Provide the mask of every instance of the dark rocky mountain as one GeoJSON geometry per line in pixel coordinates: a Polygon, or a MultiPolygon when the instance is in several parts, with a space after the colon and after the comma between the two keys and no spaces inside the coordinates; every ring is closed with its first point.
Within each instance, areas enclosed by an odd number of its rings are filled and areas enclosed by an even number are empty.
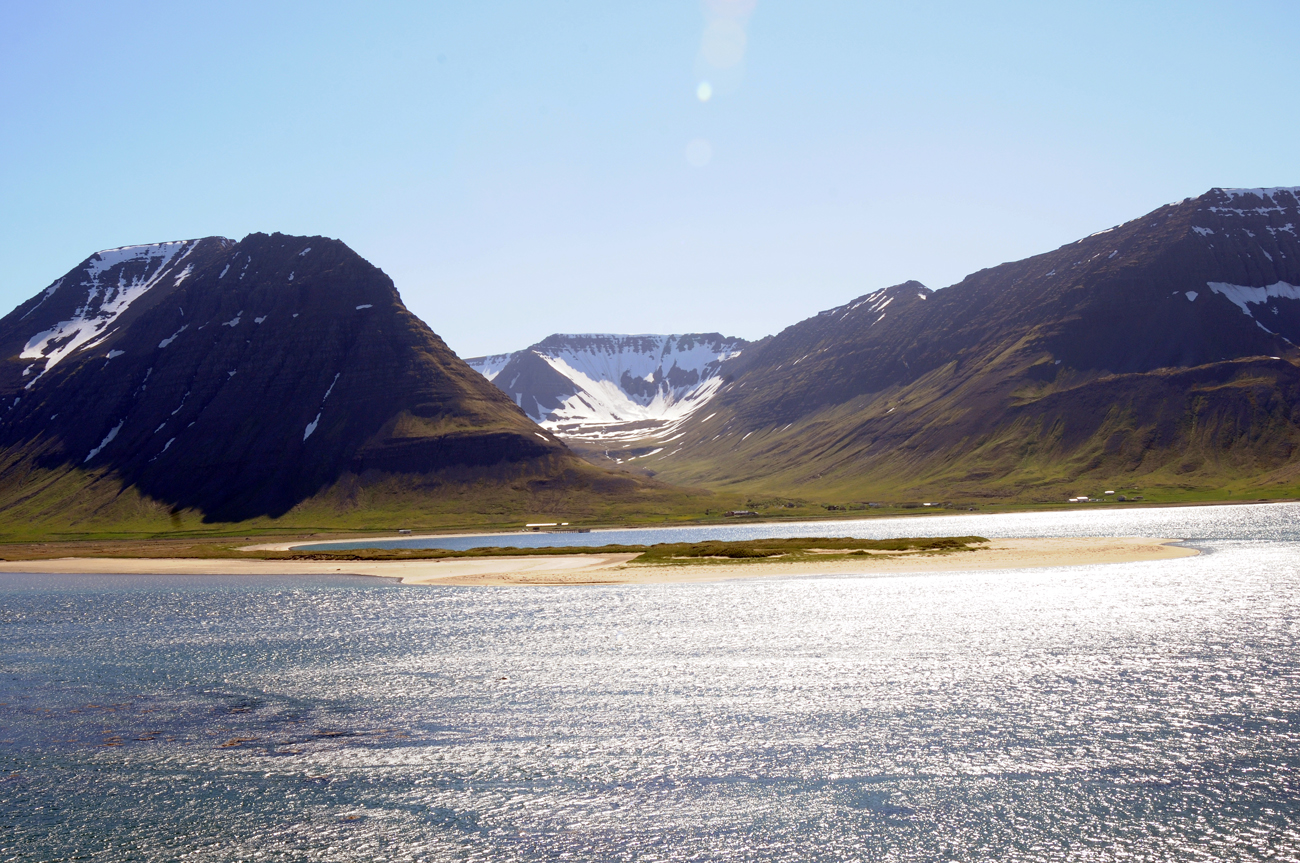
{"type": "Polygon", "coordinates": [[[173,511],[225,522],[298,513],[304,520],[360,506],[404,520],[414,505],[439,514],[491,511],[507,521],[541,495],[572,505],[574,488],[627,504],[640,512],[680,505],[680,493],[646,480],[614,476],[577,458],[559,439],[566,436],[601,464],[632,463],[663,480],[738,492],[844,498],[985,497],[1055,500],[1103,486],[1135,485],[1239,493],[1300,487],[1300,189],[1212,190],[1042,255],[984,270],[938,292],[912,281],[866,295],[753,344],[717,336],[555,336],[513,355],[462,361],[405,309],[388,277],[335,240],[254,234],[237,243],[220,237],[99,252],[0,321],[0,511],[7,522],[129,522],[173,511]]]}
{"type": "Polygon", "coordinates": [[[749,343],[715,333],[665,335],[555,334],[528,348],[514,353],[468,359],[467,363],[497,385],[534,420],[569,440],[599,443],[636,439],[651,433],[665,435],[707,404],[721,387],[721,365],[741,355],[749,343]]]}
{"type": "Polygon", "coordinates": [[[1132,480],[1215,487],[1297,482],[1300,451],[1300,237],[1300,189],[1213,190],[1039,256],[977,272],[950,288],[932,292],[914,281],[866,295],[758,342],[722,370],[730,379],[710,406],[709,418],[694,416],[677,431],[683,437],[644,463],[665,479],[771,489],[821,488],[856,497],[889,491],[1040,496],[1054,500],[1070,483],[1132,480]]]}
{"type": "Polygon", "coordinates": [[[431,329],[406,310],[390,278],[337,240],[253,233],[239,242],[215,238],[129,247],[98,252],[0,321],[0,508],[10,518],[51,519],[64,509],[88,518],[126,495],[218,522],[281,516],[302,502],[330,491],[355,498],[359,489],[388,482],[390,507],[404,493],[419,497],[420,477],[455,475],[467,480],[508,476],[547,484],[562,476],[589,484],[604,476],[527,418],[515,404],[453,354],[431,329]]]}

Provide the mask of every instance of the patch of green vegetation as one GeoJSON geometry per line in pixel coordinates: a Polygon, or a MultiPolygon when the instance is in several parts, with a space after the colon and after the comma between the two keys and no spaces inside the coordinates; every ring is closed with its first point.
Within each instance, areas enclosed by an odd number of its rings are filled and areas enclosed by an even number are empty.
{"type": "Polygon", "coordinates": [[[621,477],[578,462],[576,467],[544,474],[508,465],[479,470],[421,475],[349,475],[278,517],[260,517],[237,522],[207,521],[199,511],[174,509],[148,497],[107,471],[43,470],[27,464],[0,464],[0,544],[45,541],[211,539],[226,537],[303,537],[308,534],[363,535],[407,529],[418,532],[513,531],[531,522],[567,522],[589,526],[692,523],[741,506],[741,496],[621,477]]]}
{"type": "Polygon", "coordinates": [[[637,563],[666,563],[759,560],[779,558],[784,560],[827,559],[836,555],[866,555],[884,553],[942,553],[966,551],[989,540],[978,536],[903,538],[876,540],[849,538],[775,538],[740,541],[719,541],[625,545],[536,547],[488,546],[465,550],[390,548],[354,549],[331,551],[246,551],[241,547],[253,537],[243,537],[238,541],[214,541],[210,539],[116,540],[21,543],[0,545],[0,560],[34,560],[67,557],[238,560],[362,561],[402,561],[465,558],[605,554],[636,554],[637,563]]]}
{"type": "Polygon", "coordinates": [[[1300,414],[1294,413],[1290,372],[1274,370],[1265,375],[1249,360],[1196,368],[1160,370],[1139,375],[1063,374],[1051,385],[1003,391],[997,387],[1020,387],[1016,376],[987,378],[974,367],[957,376],[946,366],[912,383],[812,411],[793,422],[777,421],[754,427],[754,417],[723,401],[709,423],[709,434],[694,442],[688,427],[685,448],[670,459],[647,459],[660,479],[742,495],[762,517],[821,518],[871,502],[865,515],[920,514],[940,508],[909,509],[919,502],[941,502],[947,511],[1044,509],[1074,506],[1069,497],[1102,497],[1105,490],[1135,489],[1141,505],[1280,500],[1300,498],[1300,414]],[[779,499],[797,503],[789,508],[767,505],[779,499]]]}
{"type": "Polygon", "coordinates": [[[561,547],[525,548],[506,546],[480,547],[462,551],[434,549],[354,549],[337,552],[260,552],[252,554],[262,559],[287,560],[364,560],[371,561],[437,559],[476,557],[536,556],[587,554],[638,554],[633,562],[654,564],[715,560],[826,559],[827,555],[841,554],[867,555],[874,553],[944,553],[970,550],[989,540],[976,536],[931,537],[872,540],[853,538],[775,538],[740,541],[709,541],[697,543],[663,543],[648,545],[565,546],[561,547]]]}

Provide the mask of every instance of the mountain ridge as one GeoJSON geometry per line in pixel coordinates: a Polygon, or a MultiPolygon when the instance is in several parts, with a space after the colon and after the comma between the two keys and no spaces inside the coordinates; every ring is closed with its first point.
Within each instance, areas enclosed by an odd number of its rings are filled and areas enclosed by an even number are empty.
{"type": "Polygon", "coordinates": [[[451,352],[431,329],[407,310],[390,278],[336,239],[254,233],[237,242],[218,237],[107,250],[92,256],[0,320],[0,510],[31,520],[59,522],[63,510],[95,523],[98,511],[131,497],[134,513],[199,513],[205,523],[277,520],[307,505],[323,520],[364,508],[379,489],[391,508],[399,498],[416,509],[451,509],[450,487],[472,508],[473,485],[492,484],[493,506],[532,512],[541,488],[557,502],[566,494],[664,494],[665,489],[603,472],[574,456],[556,436],[532,423],[517,406],[451,352]]]}
{"type": "Polygon", "coordinates": [[[0,510],[11,524],[167,523],[354,524],[419,517],[429,524],[510,522],[562,511],[574,518],[703,510],[708,494],[865,500],[885,496],[1050,501],[1089,485],[1203,489],[1227,495],[1300,485],[1300,188],[1214,189],[1041,254],[981,270],[940,291],[911,281],[867,293],[754,342],[708,333],[666,335],[556,334],[521,351],[462,361],[403,305],[392,280],[336,239],[253,234],[239,241],[216,237],[103,250],[0,319],[0,510]]]}
{"type": "Polygon", "coordinates": [[[466,362],[492,381],[535,421],[567,440],[596,444],[639,437],[651,432],[666,433],[710,401],[721,384],[720,369],[748,348],[749,342],[715,333],[674,334],[554,334],[525,349],[511,353],[472,358],[466,362]]]}
{"type": "Polygon", "coordinates": [[[1300,196],[1295,188],[1211,191],[1039,255],[977,271],[953,286],[930,293],[916,282],[893,286],[821,313],[756,343],[725,372],[731,378],[710,405],[710,416],[688,418],[671,442],[648,437],[624,446],[643,451],[673,444],[637,462],[665,480],[773,494],[1026,496],[1051,501],[1070,483],[1137,481],[1222,487],[1296,482],[1300,440],[1295,343],[1300,341],[1300,196]]]}

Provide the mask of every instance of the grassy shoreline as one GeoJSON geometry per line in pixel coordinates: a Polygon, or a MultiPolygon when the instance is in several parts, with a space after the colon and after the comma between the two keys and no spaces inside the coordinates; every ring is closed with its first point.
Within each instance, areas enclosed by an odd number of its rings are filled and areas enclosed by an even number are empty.
{"type": "Polygon", "coordinates": [[[975,536],[956,537],[913,537],[878,540],[851,538],[769,538],[739,541],[707,541],[695,543],[660,543],[649,545],[612,544],[600,546],[566,546],[522,548],[511,546],[486,546],[460,551],[433,549],[355,549],[334,553],[318,551],[304,552],[261,552],[267,560],[317,560],[326,561],[349,560],[388,561],[610,554],[637,554],[632,562],[637,564],[691,562],[716,559],[734,563],[746,560],[795,560],[891,553],[943,553],[973,550],[973,546],[988,543],[986,538],[975,536]]]}
{"type": "Polygon", "coordinates": [[[223,543],[131,542],[99,543],[47,543],[24,546],[0,547],[0,560],[13,561],[82,558],[238,560],[341,562],[350,561],[431,561],[452,559],[542,557],[578,555],[636,554],[636,563],[669,563],[715,559],[729,562],[818,559],[834,556],[911,553],[938,554],[970,550],[989,541],[978,536],[900,538],[879,540],[850,538],[769,538],[740,541],[707,541],[695,543],[611,544],[600,546],[560,546],[544,547],[484,546],[466,550],[426,549],[350,549],[337,551],[248,550],[223,543]]]}
{"type": "MultiPolygon", "coordinates": [[[[869,551],[851,548],[826,548],[835,541],[809,539],[806,549],[756,549],[737,557],[718,555],[719,547],[695,549],[696,555],[678,554],[684,549],[663,545],[650,549],[649,560],[634,552],[592,554],[586,547],[569,554],[543,553],[520,555],[518,549],[485,549],[483,555],[470,557],[357,559],[361,554],[322,560],[315,555],[269,559],[248,556],[241,559],[72,557],[0,563],[0,572],[55,575],[216,576],[276,577],[295,576],[363,576],[397,580],[401,585],[488,586],[563,586],[705,582],[778,576],[866,576],[1147,562],[1196,555],[1198,550],[1167,538],[1125,537],[1074,537],[1058,538],[997,539],[978,543],[927,538],[914,546],[905,541],[875,541],[896,547],[869,551]]],[[[872,541],[846,540],[849,545],[862,546],[872,541]]]]}
{"type": "MultiPolygon", "coordinates": [[[[347,528],[337,526],[217,524],[208,528],[136,531],[103,529],[46,531],[14,530],[12,526],[0,526],[0,559],[32,559],[76,553],[88,547],[122,557],[120,546],[137,550],[128,556],[161,556],[154,551],[201,546],[208,549],[202,556],[242,556],[234,552],[238,545],[262,541],[331,542],[388,534],[396,540],[398,528],[413,530],[411,537],[469,535],[510,536],[522,533],[523,521],[476,522],[471,521],[424,525],[418,523],[347,528]],[[223,548],[232,553],[225,555],[218,553],[223,548]]],[[[1065,512],[1122,509],[1153,509],[1300,502],[1300,496],[1266,498],[1210,498],[1199,500],[1100,501],[1085,503],[985,503],[976,507],[966,504],[920,508],[909,505],[847,510],[805,509],[762,512],[756,517],[732,518],[716,514],[700,516],[665,516],[607,521],[595,519],[574,522],[571,526],[594,530],[633,530],[658,527],[693,527],[878,520],[975,514],[990,515],[1035,512],[1065,512]]]]}

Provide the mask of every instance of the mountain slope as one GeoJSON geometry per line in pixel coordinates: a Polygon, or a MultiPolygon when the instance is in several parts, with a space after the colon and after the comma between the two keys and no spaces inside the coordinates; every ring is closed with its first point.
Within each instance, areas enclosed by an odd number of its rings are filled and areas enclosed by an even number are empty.
{"type": "Polygon", "coordinates": [[[725,371],[734,379],[717,395],[708,418],[694,417],[682,426],[678,442],[643,462],[665,479],[788,493],[818,490],[848,496],[920,494],[1015,495],[1055,499],[1072,483],[1130,480],[1196,487],[1296,482],[1300,438],[1300,352],[1300,200],[1295,189],[1214,190],[1042,255],[981,271],[948,288],[931,293],[915,282],[889,288],[802,322],[756,345],[725,371]]]}
{"type": "Polygon", "coordinates": [[[748,342],[710,333],[675,335],[553,335],[527,349],[510,354],[473,358],[466,361],[513,399],[534,420],[565,439],[596,444],[640,438],[650,433],[665,435],[711,400],[722,384],[720,369],[725,362],[741,355],[748,342]]]}
{"type": "Polygon", "coordinates": [[[637,481],[611,478],[580,460],[451,352],[427,326],[407,311],[390,279],[338,240],[253,234],[238,242],[216,238],[122,248],[97,253],[0,321],[0,512],[35,522],[120,518],[104,514],[128,499],[138,508],[200,513],[206,522],[278,518],[296,508],[364,509],[373,489],[384,489],[390,506],[443,507],[447,481],[512,486],[495,498],[528,508],[535,487],[632,489],[637,481]]]}

